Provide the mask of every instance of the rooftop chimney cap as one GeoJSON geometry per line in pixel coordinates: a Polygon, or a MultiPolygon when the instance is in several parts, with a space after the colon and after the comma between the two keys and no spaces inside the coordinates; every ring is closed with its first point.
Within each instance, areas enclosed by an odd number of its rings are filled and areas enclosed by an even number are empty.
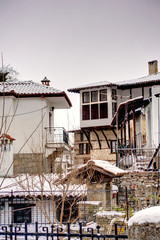
{"type": "Polygon", "coordinates": [[[156,74],[158,71],[158,61],[156,60],[152,60],[154,61],[149,61],[148,63],[149,71],[149,75],[154,74],[156,74]]]}
{"type": "Polygon", "coordinates": [[[43,81],[42,79],[41,81],[43,85],[45,85],[49,86],[50,80],[47,79],[47,77],[44,77],[43,81]]]}

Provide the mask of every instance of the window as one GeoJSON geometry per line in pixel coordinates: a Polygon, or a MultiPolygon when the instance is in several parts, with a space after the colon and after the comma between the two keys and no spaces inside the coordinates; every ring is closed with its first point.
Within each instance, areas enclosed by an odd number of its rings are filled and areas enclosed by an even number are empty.
{"type": "Polygon", "coordinates": [[[100,106],[100,116],[101,120],[103,118],[108,118],[108,103],[101,103],[100,106]]]}
{"type": "Polygon", "coordinates": [[[132,89],[130,89],[130,99],[132,99],[132,89]]]}
{"type": "Polygon", "coordinates": [[[92,91],[91,94],[91,102],[98,102],[98,91],[92,91]]]}
{"type": "Polygon", "coordinates": [[[90,152],[90,147],[88,143],[86,145],[86,154],[89,154],[90,152]]]}
{"type": "Polygon", "coordinates": [[[83,141],[84,139],[83,133],[80,133],[80,141],[83,141]]]}
{"type": "Polygon", "coordinates": [[[25,223],[23,222],[31,223],[31,208],[27,206],[29,205],[27,204],[14,204],[14,213],[13,211],[14,217],[14,223],[25,223]]]}
{"type": "Polygon", "coordinates": [[[89,103],[90,102],[89,99],[89,92],[83,92],[82,95],[82,102],[85,103],[89,103]]]}
{"type": "Polygon", "coordinates": [[[142,87],[142,95],[144,98],[144,87],[142,87]]]}
{"type": "Polygon", "coordinates": [[[107,89],[102,89],[104,90],[100,90],[100,101],[107,101],[107,89]]]}
{"type": "Polygon", "coordinates": [[[79,154],[84,154],[84,144],[82,143],[80,144],[79,145],[79,154]]]}
{"type": "Polygon", "coordinates": [[[111,140],[111,153],[116,153],[117,149],[117,140],[111,140]]]}
{"type": "Polygon", "coordinates": [[[151,99],[152,95],[152,88],[149,88],[149,96],[151,99]]]}
{"type": "Polygon", "coordinates": [[[91,119],[98,119],[98,104],[92,104],[91,107],[91,119]]]}
{"type": "Polygon", "coordinates": [[[89,120],[90,118],[90,105],[83,105],[82,108],[82,120],[89,120]]]}
{"type": "Polygon", "coordinates": [[[117,100],[117,91],[114,89],[112,89],[112,100],[117,100]]]}
{"type": "Polygon", "coordinates": [[[117,103],[116,102],[112,102],[112,117],[113,117],[117,110],[117,103]]]}

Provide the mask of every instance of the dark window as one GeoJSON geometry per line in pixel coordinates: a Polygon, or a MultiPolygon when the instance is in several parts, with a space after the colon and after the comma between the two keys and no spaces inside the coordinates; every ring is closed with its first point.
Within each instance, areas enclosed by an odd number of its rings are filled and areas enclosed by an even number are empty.
{"type": "Polygon", "coordinates": [[[82,143],[80,144],[79,145],[79,154],[84,154],[84,144],[82,143]]]}
{"type": "Polygon", "coordinates": [[[149,97],[152,97],[152,88],[149,88],[149,97]]]}
{"type": "Polygon", "coordinates": [[[100,106],[100,116],[101,120],[103,118],[108,118],[108,103],[101,103],[100,106]]]}
{"type": "Polygon", "coordinates": [[[92,91],[91,94],[91,101],[94,102],[98,102],[98,91],[92,91]]]}
{"type": "Polygon", "coordinates": [[[117,147],[117,140],[111,140],[111,153],[116,153],[117,147]]]}
{"type": "Polygon", "coordinates": [[[90,147],[88,143],[86,145],[86,154],[89,154],[90,152],[90,147]]]}
{"type": "Polygon", "coordinates": [[[112,118],[117,110],[117,103],[116,102],[112,102],[112,118]]]}
{"type": "Polygon", "coordinates": [[[82,120],[89,120],[90,118],[90,106],[88,105],[83,105],[82,108],[82,120]]]}
{"type": "Polygon", "coordinates": [[[91,107],[91,119],[98,119],[98,104],[92,104],[91,107]]]}
{"type": "Polygon", "coordinates": [[[90,141],[90,132],[86,133],[88,134],[88,138],[90,141]]]}
{"type": "Polygon", "coordinates": [[[142,95],[144,98],[144,87],[142,87],[142,95]]]}
{"type": "Polygon", "coordinates": [[[117,91],[114,89],[112,89],[112,100],[117,100],[117,91]]]}
{"type": "Polygon", "coordinates": [[[90,102],[89,99],[89,92],[83,92],[82,95],[82,102],[85,103],[89,103],[90,102]]]}
{"type": "Polygon", "coordinates": [[[130,89],[130,99],[132,99],[132,89],[130,89]]]}
{"type": "Polygon", "coordinates": [[[107,89],[102,89],[104,90],[100,90],[100,101],[107,101],[107,89]]]}
{"type": "Polygon", "coordinates": [[[83,141],[84,140],[84,136],[83,133],[80,133],[80,141],[83,141]]]}
{"type": "Polygon", "coordinates": [[[31,208],[26,204],[14,204],[14,223],[25,223],[23,222],[31,223],[31,208]]]}

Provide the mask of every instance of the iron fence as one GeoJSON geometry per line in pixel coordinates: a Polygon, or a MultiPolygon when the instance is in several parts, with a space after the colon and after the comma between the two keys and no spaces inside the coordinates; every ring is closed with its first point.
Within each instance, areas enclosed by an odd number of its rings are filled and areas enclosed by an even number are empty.
{"type": "Polygon", "coordinates": [[[36,221],[34,228],[30,229],[27,223],[24,224],[24,226],[12,226],[14,225],[6,226],[1,226],[0,229],[0,235],[1,239],[8,240],[8,239],[12,240],[13,239],[18,240],[22,239],[27,240],[35,239],[36,240],[51,240],[55,239],[58,240],[62,238],[67,238],[68,240],[73,239],[81,239],[79,240],[86,239],[95,239],[93,238],[100,239],[104,239],[102,240],[109,239],[116,239],[114,240],[123,239],[128,239],[128,235],[122,235],[118,234],[118,228],[116,223],[115,226],[115,230],[114,234],[107,234],[107,235],[100,232],[100,228],[98,225],[95,229],[83,227],[83,223],[79,223],[77,228],[76,230],[72,230],[71,228],[71,224],[69,223],[64,224],[61,226],[52,225],[49,227],[43,226],[39,226],[37,222],[36,221]]]}

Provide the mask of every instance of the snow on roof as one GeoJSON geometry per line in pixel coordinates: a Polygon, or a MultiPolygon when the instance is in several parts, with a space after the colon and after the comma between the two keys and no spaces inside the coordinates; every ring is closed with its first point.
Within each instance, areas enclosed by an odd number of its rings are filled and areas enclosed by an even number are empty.
{"type": "Polygon", "coordinates": [[[92,88],[102,87],[116,85],[116,83],[114,83],[107,81],[99,81],[101,82],[96,82],[88,84],[73,88],[67,90],[70,92],[75,92],[79,93],[80,90],[92,88]]]}
{"type": "Polygon", "coordinates": [[[86,185],[79,185],[73,184],[66,185],[68,184],[63,184],[55,183],[55,181],[58,177],[58,175],[52,174],[45,174],[40,176],[38,175],[33,175],[23,174],[21,175],[16,176],[18,177],[6,178],[0,178],[0,196],[6,197],[9,196],[13,195],[14,197],[19,196],[38,196],[42,195],[47,196],[61,196],[65,193],[68,196],[78,196],[85,195],[86,193],[86,185]]]}
{"type": "Polygon", "coordinates": [[[108,162],[109,161],[101,160],[89,160],[88,163],[89,166],[90,164],[104,170],[105,171],[110,173],[114,175],[114,176],[118,176],[124,174],[125,172],[125,171],[108,162]]]}
{"type": "Polygon", "coordinates": [[[129,219],[128,224],[129,227],[133,225],[139,225],[151,223],[155,224],[159,224],[160,222],[160,206],[156,206],[148,208],[147,208],[140,211],[136,212],[134,216],[133,216],[129,219]]]}
{"type": "Polygon", "coordinates": [[[139,78],[130,80],[123,81],[117,82],[117,85],[121,86],[128,85],[140,84],[145,83],[156,82],[160,81],[160,72],[153,74],[139,78]]]}
{"type": "Polygon", "coordinates": [[[131,85],[143,84],[150,83],[152,85],[157,82],[160,82],[160,72],[158,73],[152,74],[150,75],[135,79],[122,81],[116,82],[112,83],[114,82],[102,81],[88,84],[73,88],[67,90],[70,92],[72,92],[79,93],[81,89],[82,90],[93,88],[98,88],[108,86],[116,86],[120,88],[124,86],[131,85]]]}
{"type": "Polygon", "coordinates": [[[6,92],[4,93],[9,93],[14,91],[17,94],[51,94],[62,93],[63,91],[58,90],[52,87],[48,86],[38,83],[36,83],[32,81],[17,81],[13,82],[11,81],[7,81],[5,82],[0,82],[0,91],[1,93],[6,92]]]}

